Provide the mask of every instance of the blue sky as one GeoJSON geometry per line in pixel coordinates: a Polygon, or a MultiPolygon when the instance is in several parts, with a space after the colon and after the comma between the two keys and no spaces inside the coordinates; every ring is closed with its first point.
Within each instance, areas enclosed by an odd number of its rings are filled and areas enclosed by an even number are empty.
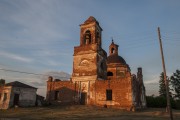
{"type": "MultiPolygon", "coordinates": [[[[0,68],[16,70],[41,74],[45,74],[50,71],[56,71],[58,72],[63,71],[71,74],[72,72],[73,50],[74,46],[79,46],[80,29],[79,25],[83,23],[89,16],[94,16],[99,21],[100,25],[103,29],[102,37],[103,47],[108,53],[108,47],[111,42],[111,37],[113,37],[115,43],[119,45],[119,53],[126,61],[135,75],[137,71],[137,67],[143,67],[144,81],[146,88],[148,94],[158,94],[158,84],[159,76],[162,71],[162,67],[157,32],[158,25],[161,29],[167,73],[170,76],[176,69],[180,69],[180,54],[179,56],[180,48],[179,49],[180,41],[180,1],[176,0],[171,1],[167,0],[89,0],[0,0],[0,68]]],[[[39,93],[45,95],[46,81],[45,77],[32,75],[20,74],[0,70],[0,77],[7,80],[7,82],[18,80],[33,85],[33,82],[39,83],[39,93]]]]}

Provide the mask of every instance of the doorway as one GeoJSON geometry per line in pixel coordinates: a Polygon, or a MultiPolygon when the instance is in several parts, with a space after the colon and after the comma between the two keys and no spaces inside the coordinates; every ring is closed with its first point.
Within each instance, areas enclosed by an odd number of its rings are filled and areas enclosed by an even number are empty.
{"type": "Polygon", "coordinates": [[[82,105],[86,105],[87,103],[87,93],[86,92],[82,92],[81,94],[81,98],[80,103],[82,105]]]}
{"type": "Polygon", "coordinates": [[[55,93],[54,100],[58,100],[59,98],[59,91],[55,91],[55,93]]]}
{"type": "Polygon", "coordinates": [[[17,105],[19,105],[19,94],[15,94],[14,97],[14,106],[17,105]]]}

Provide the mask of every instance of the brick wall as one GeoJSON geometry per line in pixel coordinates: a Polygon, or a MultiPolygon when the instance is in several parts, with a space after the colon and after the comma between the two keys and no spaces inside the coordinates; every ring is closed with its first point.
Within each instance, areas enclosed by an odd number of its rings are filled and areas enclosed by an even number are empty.
{"type": "Polygon", "coordinates": [[[126,79],[122,79],[120,80],[97,80],[93,86],[94,86],[93,88],[96,94],[95,93],[95,98],[96,104],[101,105],[112,105],[125,108],[129,108],[132,107],[133,102],[132,99],[132,95],[131,80],[126,79]],[[106,90],[112,90],[112,100],[106,100],[106,90]]]}
{"type": "Polygon", "coordinates": [[[47,82],[47,96],[46,98],[49,102],[56,101],[60,103],[72,103],[77,101],[77,96],[76,98],[78,91],[78,84],[74,83],[73,83],[70,81],[60,81],[56,82],[55,81],[51,82],[47,82]]]}

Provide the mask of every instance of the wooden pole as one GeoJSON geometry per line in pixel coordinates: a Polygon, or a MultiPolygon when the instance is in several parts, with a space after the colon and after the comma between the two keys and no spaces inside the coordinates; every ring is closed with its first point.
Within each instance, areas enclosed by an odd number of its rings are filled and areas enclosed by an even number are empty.
{"type": "Polygon", "coordinates": [[[166,92],[167,106],[167,111],[169,114],[170,120],[173,120],[173,118],[171,106],[169,92],[169,81],[167,80],[166,71],[164,57],[162,43],[161,38],[160,29],[158,26],[158,34],[160,46],[161,55],[162,61],[163,70],[164,74],[164,79],[166,88],[166,92]]]}

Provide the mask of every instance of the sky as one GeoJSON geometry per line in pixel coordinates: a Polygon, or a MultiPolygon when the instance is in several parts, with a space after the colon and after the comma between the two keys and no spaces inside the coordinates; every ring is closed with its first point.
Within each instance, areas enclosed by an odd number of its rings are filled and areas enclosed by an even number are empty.
{"type": "Polygon", "coordinates": [[[80,29],[79,25],[83,23],[90,16],[94,16],[99,22],[103,30],[102,35],[102,47],[108,54],[108,48],[111,42],[112,36],[115,43],[119,45],[119,55],[123,57],[130,66],[132,74],[137,74],[137,67],[142,67],[145,87],[146,87],[146,95],[158,94],[159,85],[158,84],[160,73],[163,72],[157,31],[157,27],[160,27],[164,52],[167,75],[171,76],[176,69],[180,69],[180,13],[179,15],[180,7],[180,1],[178,0],[128,0],[0,0],[0,78],[7,80],[5,82],[11,82],[17,80],[28,84],[38,88],[38,94],[45,96],[46,92],[46,87],[47,75],[51,72],[72,74],[73,53],[74,47],[79,45],[80,39],[80,29]],[[5,70],[23,71],[22,72],[41,74],[39,75],[20,73],[5,70]]]}

